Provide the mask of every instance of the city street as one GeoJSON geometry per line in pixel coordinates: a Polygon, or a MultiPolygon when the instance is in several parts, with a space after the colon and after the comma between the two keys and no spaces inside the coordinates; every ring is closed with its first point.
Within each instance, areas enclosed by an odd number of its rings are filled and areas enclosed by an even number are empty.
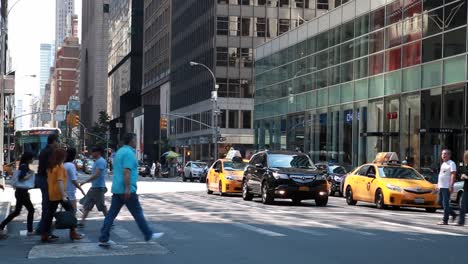
{"type": "MultiPolygon", "coordinates": [[[[124,209],[119,216],[110,236],[118,244],[109,249],[100,248],[97,243],[103,217],[95,210],[91,215],[86,227],[80,231],[86,235],[83,241],[71,243],[67,238],[67,232],[59,230],[55,233],[61,237],[57,243],[41,244],[38,237],[20,237],[20,231],[25,229],[25,212],[9,226],[10,239],[0,241],[1,261],[19,263],[91,263],[127,263],[132,260],[141,263],[346,263],[396,263],[445,263],[460,263],[464,256],[468,239],[468,228],[451,225],[444,227],[437,226],[441,213],[430,214],[418,209],[388,210],[379,210],[368,204],[360,203],[356,206],[348,206],[343,198],[331,197],[327,207],[316,207],[313,201],[306,201],[300,206],[292,206],[289,201],[278,201],[275,205],[265,206],[257,198],[252,202],[246,202],[238,195],[224,197],[206,194],[203,183],[183,183],[165,179],[156,181],[145,179],[139,183],[140,197],[146,216],[154,230],[165,232],[165,236],[157,243],[145,243],[142,236],[128,211],[124,209]]],[[[40,206],[36,204],[37,212],[40,206]]]]}

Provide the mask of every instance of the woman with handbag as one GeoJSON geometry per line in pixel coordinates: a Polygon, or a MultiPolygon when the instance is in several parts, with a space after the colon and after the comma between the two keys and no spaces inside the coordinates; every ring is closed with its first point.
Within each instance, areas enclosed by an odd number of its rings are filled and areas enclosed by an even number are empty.
{"type": "MultiPolygon", "coordinates": [[[[51,227],[53,219],[59,204],[61,204],[64,209],[69,212],[73,212],[73,209],[70,203],[66,192],[67,182],[67,175],[64,166],[64,162],[67,156],[67,152],[63,149],[55,149],[52,154],[47,171],[48,175],[47,180],[48,184],[49,202],[49,209],[47,213],[41,238],[41,242],[52,242],[56,240],[50,236],[51,227]]],[[[78,240],[82,239],[82,236],[76,232],[75,227],[71,227],[70,230],[69,236],[71,240],[78,240]]]]}
{"type": "MultiPolygon", "coordinates": [[[[16,188],[15,192],[16,204],[15,209],[0,225],[0,234],[5,236],[4,230],[5,226],[10,222],[16,217],[20,215],[23,205],[28,210],[27,221],[27,235],[34,235],[33,229],[34,207],[30,199],[29,190],[27,184],[20,184],[31,180],[35,173],[29,169],[29,165],[33,162],[34,155],[29,152],[25,152],[22,156],[19,164],[19,169],[16,176],[14,187],[16,188]]],[[[33,188],[34,186],[29,187],[33,188]]],[[[34,182],[34,180],[31,181],[34,182]]]]}

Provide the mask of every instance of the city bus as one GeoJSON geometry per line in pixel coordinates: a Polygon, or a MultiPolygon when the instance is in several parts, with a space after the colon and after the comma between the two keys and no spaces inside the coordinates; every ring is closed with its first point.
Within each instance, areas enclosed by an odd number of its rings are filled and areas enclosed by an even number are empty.
{"type": "Polygon", "coordinates": [[[47,146],[47,140],[48,136],[52,134],[56,134],[61,135],[61,131],[59,128],[41,127],[34,127],[34,128],[19,130],[15,131],[14,143],[15,141],[14,150],[14,155],[12,160],[18,160],[22,154],[26,151],[34,154],[36,160],[38,159],[40,151],[47,146]]]}

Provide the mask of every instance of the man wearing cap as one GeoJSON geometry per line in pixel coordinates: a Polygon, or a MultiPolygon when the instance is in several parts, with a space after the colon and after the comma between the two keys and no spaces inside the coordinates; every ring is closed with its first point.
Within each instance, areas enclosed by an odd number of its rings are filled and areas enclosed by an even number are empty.
{"type": "Polygon", "coordinates": [[[88,179],[81,183],[81,186],[91,181],[92,185],[86,195],[84,204],[82,209],[84,209],[81,222],[78,226],[83,227],[86,219],[89,213],[95,205],[98,210],[102,212],[105,217],[107,214],[107,208],[105,204],[105,200],[104,195],[107,191],[105,180],[107,173],[107,164],[106,160],[102,156],[104,150],[100,147],[94,147],[92,150],[92,156],[95,161],[92,168],[92,176],[88,179]]]}

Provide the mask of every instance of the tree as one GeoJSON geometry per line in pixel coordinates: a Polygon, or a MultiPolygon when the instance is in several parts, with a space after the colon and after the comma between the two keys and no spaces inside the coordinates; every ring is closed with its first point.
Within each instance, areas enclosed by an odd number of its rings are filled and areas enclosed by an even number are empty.
{"type": "Polygon", "coordinates": [[[96,135],[90,135],[91,141],[94,145],[104,147],[106,146],[106,134],[109,130],[110,126],[110,118],[106,111],[100,111],[99,114],[98,122],[94,122],[96,123],[91,127],[90,132],[96,135]]]}

